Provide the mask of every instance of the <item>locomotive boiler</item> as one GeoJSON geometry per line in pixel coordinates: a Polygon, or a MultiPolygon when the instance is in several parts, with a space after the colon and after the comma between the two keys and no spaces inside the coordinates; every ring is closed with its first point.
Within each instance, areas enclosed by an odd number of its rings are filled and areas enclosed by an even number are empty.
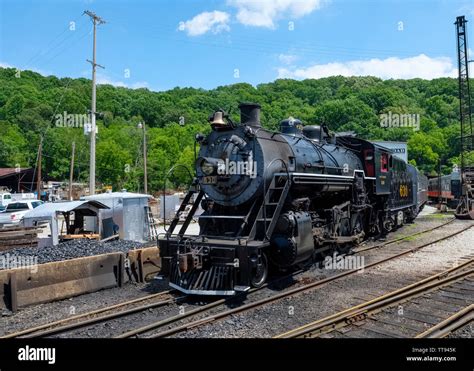
{"type": "Polygon", "coordinates": [[[390,150],[350,135],[335,135],[324,126],[312,125],[304,126],[298,119],[290,118],[282,121],[278,132],[267,130],[260,124],[260,105],[251,103],[240,104],[240,123],[233,123],[223,111],[216,111],[210,118],[212,130],[209,135],[197,134],[196,139],[200,147],[196,162],[196,178],[164,237],[159,239],[160,254],[162,258],[162,275],[169,279],[170,286],[189,294],[216,295],[229,295],[263,285],[267,279],[270,265],[277,269],[286,269],[297,266],[311,258],[336,250],[342,252],[346,251],[370,234],[383,234],[414,219],[422,206],[418,180],[421,176],[414,167],[393,156],[390,150]],[[204,211],[198,216],[200,235],[188,235],[186,231],[200,204],[204,211]],[[182,226],[179,224],[180,216],[190,204],[191,208],[182,226]]]}

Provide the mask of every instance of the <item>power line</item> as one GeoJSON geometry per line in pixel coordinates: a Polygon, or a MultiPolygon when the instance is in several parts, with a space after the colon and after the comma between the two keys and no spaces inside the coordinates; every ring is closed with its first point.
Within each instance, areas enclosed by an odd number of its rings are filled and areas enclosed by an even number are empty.
{"type": "MultiPolygon", "coordinates": [[[[213,41],[209,42],[189,38],[183,34],[184,37],[166,35],[163,31],[171,31],[176,35],[176,29],[157,24],[151,25],[145,25],[141,23],[140,28],[145,27],[152,31],[157,30],[160,32],[153,36],[158,38],[198,45],[203,45],[217,47],[242,49],[243,46],[248,51],[253,51],[259,53],[273,51],[276,53],[281,53],[283,49],[294,49],[301,53],[319,54],[342,55],[367,56],[373,58],[374,54],[401,55],[409,56],[420,52],[405,50],[384,49],[368,48],[364,49],[341,45],[325,45],[307,41],[301,42],[297,40],[289,40],[288,42],[265,40],[260,40],[233,35],[220,42],[213,41]]],[[[432,53],[443,53],[446,51],[436,50],[432,53]]],[[[117,23],[123,27],[124,24],[117,23]]]]}
{"type": "Polygon", "coordinates": [[[89,30],[86,30],[86,32],[82,34],[79,38],[73,41],[69,44],[67,45],[63,48],[57,53],[47,60],[46,62],[42,63],[42,65],[46,65],[50,63],[52,60],[56,59],[56,58],[67,50],[69,50],[69,49],[87,36],[91,34],[92,30],[93,29],[89,30]]]}
{"type": "MultiPolygon", "coordinates": [[[[75,31],[73,33],[69,25],[59,34],[55,38],[50,41],[44,49],[41,49],[30,58],[26,63],[23,69],[27,69],[34,62],[36,63],[44,57],[58,48],[63,44],[72,37],[77,34],[75,31]],[[56,41],[60,39],[69,29],[70,32],[71,33],[61,40],[55,45],[56,41]]],[[[71,22],[77,23],[77,19],[71,22]]]]}

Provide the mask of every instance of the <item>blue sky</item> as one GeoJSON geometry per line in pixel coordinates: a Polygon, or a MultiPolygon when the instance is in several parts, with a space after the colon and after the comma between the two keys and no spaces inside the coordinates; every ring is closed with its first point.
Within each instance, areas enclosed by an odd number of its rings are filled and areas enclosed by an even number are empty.
{"type": "Polygon", "coordinates": [[[255,85],[272,81],[279,77],[303,78],[336,75],[373,75],[385,78],[431,78],[456,75],[455,32],[453,24],[457,15],[465,15],[469,21],[470,40],[474,40],[474,1],[454,0],[359,0],[197,0],[85,0],[0,0],[0,65],[34,70],[46,75],[78,77],[90,77],[90,66],[85,60],[91,58],[92,39],[90,19],[81,13],[87,9],[95,12],[108,22],[98,28],[98,62],[107,68],[99,71],[99,82],[134,88],[147,87],[152,90],[166,90],[178,86],[189,86],[209,89],[238,82],[247,82],[255,85]]]}

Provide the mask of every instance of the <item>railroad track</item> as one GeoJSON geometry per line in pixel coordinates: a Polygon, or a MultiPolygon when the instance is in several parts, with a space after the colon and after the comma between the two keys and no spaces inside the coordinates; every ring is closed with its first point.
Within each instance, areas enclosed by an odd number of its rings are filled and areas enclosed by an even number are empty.
{"type": "MultiPolygon", "coordinates": [[[[24,337],[44,337],[63,333],[124,317],[155,308],[185,302],[185,297],[172,297],[139,306],[134,306],[138,303],[171,295],[177,291],[174,290],[164,292],[150,295],[111,306],[102,308],[86,313],[49,323],[44,324],[20,331],[3,336],[3,338],[24,337]],[[118,310],[134,305],[132,308],[118,311],[118,310]],[[112,313],[104,314],[108,312],[112,313]]],[[[205,305],[191,310],[187,310],[182,314],[166,318],[147,326],[132,330],[118,336],[119,337],[129,337],[133,336],[168,325],[173,324],[187,318],[200,315],[219,306],[239,300],[239,296],[235,297],[217,300],[205,305]]],[[[355,253],[379,248],[419,235],[427,233],[453,222],[455,219],[453,218],[448,221],[432,228],[361,249],[355,253]]],[[[283,297],[321,285],[346,275],[352,272],[344,272],[343,274],[296,288],[289,291],[290,294],[282,296],[283,297]]],[[[301,273],[303,269],[292,273],[290,276],[281,277],[258,289],[251,289],[247,294],[251,295],[263,289],[276,282],[301,273]]],[[[252,303],[234,309],[246,310],[248,305],[254,304],[252,303]]],[[[413,252],[411,250],[402,254],[397,254],[394,258],[413,252]]],[[[264,300],[279,300],[276,296],[264,300]]],[[[379,264],[392,259],[384,259],[379,264]]],[[[429,245],[439,240],[426,244],[429,245]]]]}
{"type": "Polygon", "coordinates": [[[451,316],[424,332],[419,334],[414,338],[443,338],[449,335],[455,331],[468,324],[474,321],[474,303],[468,306],[451,315],[451,316]]]}
{"type": "MultiPolygon", "coordinates": [[[[27,338],[45,337],[53,335],[63,334],[73,330],[79,329],[128,316],[151,309],[162,307],[168,305],[186,303],[187,296],[170,297],[178,291],[174,290],[168,290],[160,293],[148,295],[144,297],[131,300],[78,315],[52,322],[40,325],[2,336],[0,338],[18,338],[16,337],[27,338]],[[115,311],[126,306],[131,306],[141,302],[158,298],[167,297],[167,298],[147,304],[130,308],[125,310],[115,311]],[[112,313],[99,316],[98,315],[111,311],[112,313]]],[[[260,288],[251,289],[248,293],[253,293],[262,290],[270,285],[275,284],[280,281],[290,278],[295,275],[299,274],[304,270],[299,270],[292,273],[291,275],[278,278],[266,284],[260,288]]],[[[208,307],[220,305],[227,300],[231,300],[235,297],[218,300],[197,309],[202,310],[208,307]]]]}
{"type": "Polygon", "coordinates": [[[402,288],[334,314],[281,334],[275,338],[291,338],[300,337],[304,338],[323,337],[364,337],[368,333],[370,337],[436,337],[445,336],[473,320],[474,316],[474,305],[470,304],[474,301],[474,258],[459,265],[402,288]],[[436,324],[439,319],[453,311],[449,317],[440,323],[436,324]],[[435,325],[435,326],[415,336],[420,330],[435,325]]]}
{"type": "Polygon", "coordinates": [[[428,233],[434,231],[454,222],[457,219],[453,217],[454,218],[449,218],[449,220],[437,226],[405,236],[403,236],[393,239],[377,244],[370,246],[358,248],[356,248],[352,251],[355,253],[358,253],[374,249],[383,247],[399,242],[428,233]]]}
{"type": "Polygon", "coordinates": [[[179,300],[179,298],[166,298],[174,293],[174,290],[168,290],[162,292],[123,302],[114,305],[101,308],[88,312],[41,325],[36,326],[16,332],[1,336],[0,339],[4,338],[29,337],[40,337],[47,336],[90,325],[121,317],[135,313],[152,308],[163,306],[179,300]],[[164,299],[144,305],[116,312],[112,311],[154,299],[160,298],[165,297],[164,299]],[[97,316],[107,312],[114,312],[101,316],[97,316]]]}
{"type": "MultiPolygon", "coordinates": [[[[378,266],[392,260],[408,255],[432,244],[440,242],[457,235],[473,227],[472,224],[456,232],[421,245],[395,254],[381,259],[357,269],[348,270],[330,277],[312,282],[286,291],[227,310],[205,316],[167,330],[163,330],[164,327],[176,324],[187,318],[205,315],[209,311],[221,305],[226,303],[228,299],[222,299],[199,308],[194,309],[188,312],[161,320],[132,330],[115,337],[118,338],[128,338],[152,332],[155,332],[146,337],[152,338],[165,337],[177,334],[203,325],[208,324],[235,314],[255,309],[278,300],[284,299],[303,292],[323,286],[329,283],[357,273],[362,270],[369,269],[378,266]],[[158,330],[162,331],[156,332],[158,330]]],[[[376,245],[364,250],[373,249],[387,245],[385,244],[376,245]]]]}

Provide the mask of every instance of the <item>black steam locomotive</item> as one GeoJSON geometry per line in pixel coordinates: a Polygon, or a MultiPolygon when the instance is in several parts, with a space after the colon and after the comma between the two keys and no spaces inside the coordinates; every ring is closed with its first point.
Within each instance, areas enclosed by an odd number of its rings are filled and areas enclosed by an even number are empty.
{"type": "Polygon", "coordinates": [[[240,104],[241,123],[235,124],[220,110],[210,117],[212,131],[208,136],[197,134],[196,139],[200,146],[196,167],[197,176],[164,237],[159,239],[160,254],[162,258],[162,275],[169,278],[170,286],[189,294],[216,295],[230,295],[264,285],[270,266],[286,270],[312,258],[336,251],[344,252],[370,235],[383,235],[415,218],[426,201],[426,178],[414,167],[395,157],[389,149],[351,135],[334,135],[324,126],[303,126],[299,120],[290,118],[281,122],[279,133],[262,128],[260,121],[260,106],[256,104],[240,104]],[[203,210],[199,217],[200,235],[188,235],[186,231],[200,204],[203,210]],[[191,208],[183,224],[179,225],[180,216],[189,204],[191,208]]]}

